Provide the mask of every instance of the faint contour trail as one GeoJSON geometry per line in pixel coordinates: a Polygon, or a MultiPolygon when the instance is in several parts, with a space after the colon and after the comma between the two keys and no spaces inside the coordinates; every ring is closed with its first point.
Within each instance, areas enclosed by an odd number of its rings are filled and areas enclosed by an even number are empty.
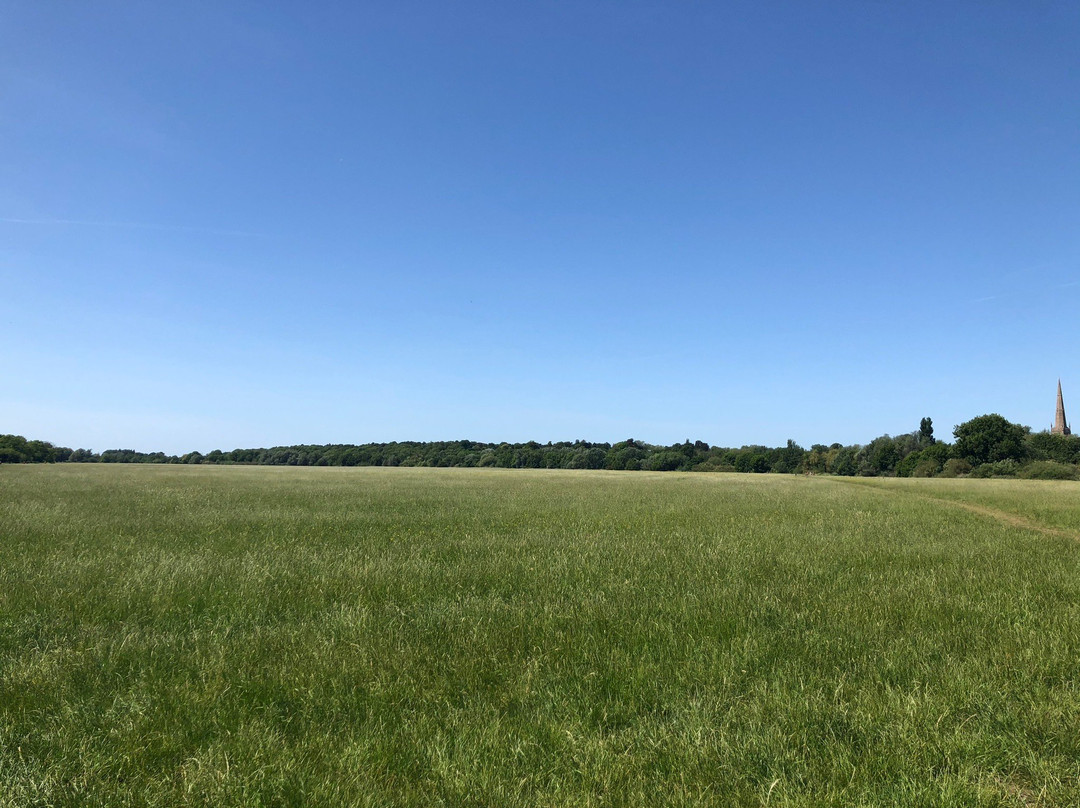
{"type": "Polygon", "coordinates": [[[1071,531],[1042,524],[1019,515],[987,506],[923,495],[915,495],[922,499],[955,506],[976,514],[986,516],[1013,527],[1034,531],[1049,536],[1069,539],[1080,542],[1080,534],[1071,531]]]}
{"type": "Polygon", "coordinates": [[[1039,533],[1046,536],[1069,539],[1080,543],[1080,534],[1073,531],[1046,525],[1017,514],[984,505],[933,496],[892,487],[879,487],[841,478],[830,478],[837,482],[858,486],[867,490],[899,492],[905,495],[932,502],[956,507],[992,519],[1009,526],[1039,533]]]}

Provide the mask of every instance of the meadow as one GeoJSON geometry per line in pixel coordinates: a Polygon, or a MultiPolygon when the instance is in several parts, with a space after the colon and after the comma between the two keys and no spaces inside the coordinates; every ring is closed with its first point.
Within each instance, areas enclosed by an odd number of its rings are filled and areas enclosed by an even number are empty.
{"type": "Polygon", "coordinates": [[[0,806],[1000,806],[1080,806],[1080,483],[988,480],[874,480],[762,475],[555,471],[66,465],[0,466],[0,806]]]}

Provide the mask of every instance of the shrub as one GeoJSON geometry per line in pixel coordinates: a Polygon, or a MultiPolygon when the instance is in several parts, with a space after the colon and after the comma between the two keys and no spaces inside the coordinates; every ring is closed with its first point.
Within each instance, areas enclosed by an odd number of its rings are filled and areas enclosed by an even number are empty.
{"type": "Polygon", "coordinates": [[[971,464],[964,460],[957,458],[951,458],[945,462],[939,477],[954,478],[970,472],[972,468],[971,464]]]}
{"type": "Polygon", "coordinates": [[[928,459],[920,462],[911,470],[910,477],[932,477],[938,474],[942,468],[936,460],[928,459]]]}
{"type": "Polygon", "coordinates": [[[1049,460],[1036,461],[1021,470],[1018,476],[1028,479],[1053,480],[1075,480],[1080,479],[1080,470],[1076,466],[1049,460]]]}
{"type": "Polygon", "coordinates": [[[690,471],[699,472],[736,472],[735,466],[724,462],[719,458],[715,457],[711,457],[706,460],[691,467],[690,471]]]}
{"type": "Polygon", "coordinates": [[[999,461],[981,464],[975,467],[971,473],[972,477],[982,478],[997,477],[1011,477],[1015,476],[1021,467],[1017,461],[1012,459],[1007,459],[999,461]]]}

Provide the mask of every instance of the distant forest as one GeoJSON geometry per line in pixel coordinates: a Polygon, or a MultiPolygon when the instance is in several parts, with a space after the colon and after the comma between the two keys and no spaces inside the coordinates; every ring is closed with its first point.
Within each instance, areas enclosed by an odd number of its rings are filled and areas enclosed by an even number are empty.
{"type": "Polygon", "coordinates": [[[982,415],[954,428],[954,444],[935,440],[931,418],[923,418],[917,431],[896,436],[882,435],[863,445],[816,444],[807,449],[789,440],[785,446],[772,448],[759,445],[726,448],[690,440],[665,447],[631,439],[616,443],[568,442],[487,443],[464,440],[452,441],[278,446],[270,448],[215,450],[205,455],[195,451],[180,456],[113,448],[99,453],[84,449],[72,449],[14,435],[0,435],[0,463],[139,463],[322,466],[479,467],[813,474],[914,477],[1007,476],[1080,480],[1080,437],[1035,433],[996,414],[982,415]]]}

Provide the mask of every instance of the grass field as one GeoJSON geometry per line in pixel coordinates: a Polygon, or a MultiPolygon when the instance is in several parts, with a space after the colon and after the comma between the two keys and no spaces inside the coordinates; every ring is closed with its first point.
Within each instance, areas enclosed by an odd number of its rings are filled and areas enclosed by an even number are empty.
{"type": "Polygon", "coordinates": [[[0,467],[0,806],[344,805],[639,806],[1080,806],[1080,483],[995,480],[847,480],[766,475],[62,465],[0,467]]]}

